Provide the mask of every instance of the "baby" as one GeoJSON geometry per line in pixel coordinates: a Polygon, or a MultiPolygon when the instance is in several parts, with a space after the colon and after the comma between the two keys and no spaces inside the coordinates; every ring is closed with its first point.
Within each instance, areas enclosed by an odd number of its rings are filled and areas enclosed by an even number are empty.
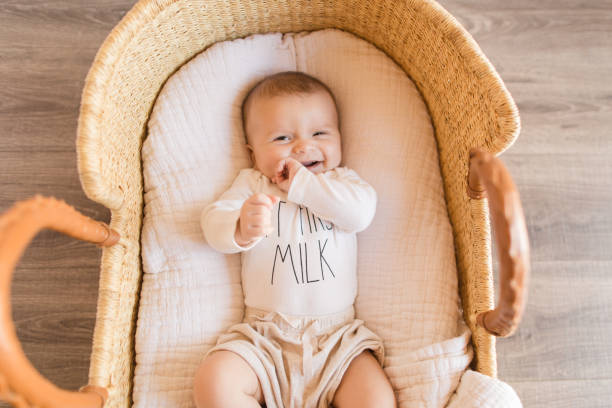
{"type": "Polygon", "coordinates": [[[392,387],[382,368],[384,353],[382,340],[355,317],[354,302],[357,292],[356,233],[368,227],[374,216],[377,201],[376,192],[352,170],[339,166],[342,158],[338,113],[334,96],[327,86],[317,79],[299,72],[283,72],[265,78],[257,83],[245,97],[242,107],[243,128],[254,168],[242,169],[230,188],[203,210],[201,221],[204,236],[211,247],[223,253],[241,253],[245,314],[243,322],[229,328],[203,358],[194,379],[194,397],[197,408],[261,407],[265,402],[267,408],[321,408],[396,407],[396,401],[392,387]]]}

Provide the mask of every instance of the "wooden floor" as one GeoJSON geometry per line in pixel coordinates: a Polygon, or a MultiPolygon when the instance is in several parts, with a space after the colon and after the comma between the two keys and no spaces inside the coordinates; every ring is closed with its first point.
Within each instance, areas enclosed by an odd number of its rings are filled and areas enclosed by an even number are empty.
{"type": "MultiPolygon", "coordinates": [[[[612,1],[528,0],[442,0],[441,4],[467,28],[497,69],[517,103],[522,117],[522,135],[502,157],[514,176],[522,196],[532,245],[532,276],[525,321],[514,337],[498,341],[499,377],[514,386],[526,407],[612,407],[612,164],[612,1]]],[[[109,222],[109,211],[87,199],[81,189],[76,169],[75,137],[80,98],[87,70],[106,35],[134,3],[126,0],[3,0],[0,4],[0,212],[15,202],[38,193],[60,197],[88,216],[109,222]]],[[[26,353],[36,367],[56,385],[73,390],[87,383],[93,329],[95,320],[100,249],[52,232],[42,232],[36,237],[19,264],[12,285],[13,316],[26,353]]]]}

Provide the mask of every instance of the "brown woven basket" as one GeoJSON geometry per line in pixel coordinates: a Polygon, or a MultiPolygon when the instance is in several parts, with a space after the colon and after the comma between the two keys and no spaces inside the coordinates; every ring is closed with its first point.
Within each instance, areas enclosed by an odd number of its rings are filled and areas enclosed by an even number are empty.
{"type": "Polygon", "coordinates": [[[384,0],[375,2],[342,0],[280,1],[143,0],[136,4],[111,33],[100,49],[87,77],[82,99],[77,141],[78,165],[83,188],[89,198],[108,207],[112,214],[111,227],[119,232],[132,244],[130,250],[116,246],[103,250],[99,298],[90,369],[90,384],[107,387],[110,394],[108,406],[127,406],[130,400],[134,363],[134,343],[138,298],[142,271],[139,258],[143,197],[143,185],[140,151],[149,115],[157,95],[167,78],[195,55],[215,43],[267,32],[293,32],[331,28],[347,31],[375,45],[396,62],[413,80],[424,98],[434,125],[448,210],[453,230],[465,318],[473,332],[477,371],[496,376],[494,337],[474,325],[476,313],[492,309],[493,293],[490,234],[487,202],[470,199],[466,193],[470,147],[482,147],[491,153],[500,153],[512,144],[520,130],[518,110],[499,76],[470,35],[449,13],[432,0],[406,1],[384,0]]]}
{"type": "Polygon", "coordinates": [[[511,145],[518,135],[520,126],[517,108],[499,76],[473,39],[447,11],[432,0],[382,0],[378,1],[322,0],[231,0],[142,0],[135,5],[112,31],[98,52],[87,77],[82,97],[77,139],[78,168],[82,185],[87,197],[111,209],[111,228],[119,232],[122,244],[104,248],[102,255],[98,305],[89,376],[89,386],[104,388],[109,392],[105,407],[130,407],[135,362],[134,343],[141,277],[140,234],[143,215],[143,180],[140,152],[151,110],[158,93],[169,76],[195,55],[215,43],[267,32],[290,32],[335,28],[349,32],[380,48],[408,74],[421,92],[433,121],[447,206],[453,231],[465,319],[472,331],[475,350],[474,368],[487,375],[496,376],[495,338],[476,323],[476,315],[493,308],[493,288],[488,201],[468,197],[467,185],[471,149],[478,146],[496,156],[511,145]]]}

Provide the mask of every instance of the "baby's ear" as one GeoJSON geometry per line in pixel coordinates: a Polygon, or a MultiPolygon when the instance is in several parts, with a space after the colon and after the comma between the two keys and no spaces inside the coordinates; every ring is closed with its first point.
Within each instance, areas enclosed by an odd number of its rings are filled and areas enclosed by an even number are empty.
{"type": "Polygon", "coordinates": [[[253,164],[255,164],[255,160],[254,151],[252,147],[248,144],[246,144],[247,149],[248,149],[251,160],[253,164]]]}

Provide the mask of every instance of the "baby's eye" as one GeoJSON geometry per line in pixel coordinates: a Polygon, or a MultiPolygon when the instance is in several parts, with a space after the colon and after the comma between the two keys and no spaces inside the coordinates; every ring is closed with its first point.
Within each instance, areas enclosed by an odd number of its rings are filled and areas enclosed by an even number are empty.
{"type": "Polygon", "coordinates": [[[318,131],[314,133],[313,136],[322,135],[326,133],[322,131],[318,131]]]}
{"type": "Polygon", "coordinates": [[[282,135],[283,136],[279,136],[274,139],[275,141],[278,140],[288,140],[289,138],[288,136],[282,135]]]}

